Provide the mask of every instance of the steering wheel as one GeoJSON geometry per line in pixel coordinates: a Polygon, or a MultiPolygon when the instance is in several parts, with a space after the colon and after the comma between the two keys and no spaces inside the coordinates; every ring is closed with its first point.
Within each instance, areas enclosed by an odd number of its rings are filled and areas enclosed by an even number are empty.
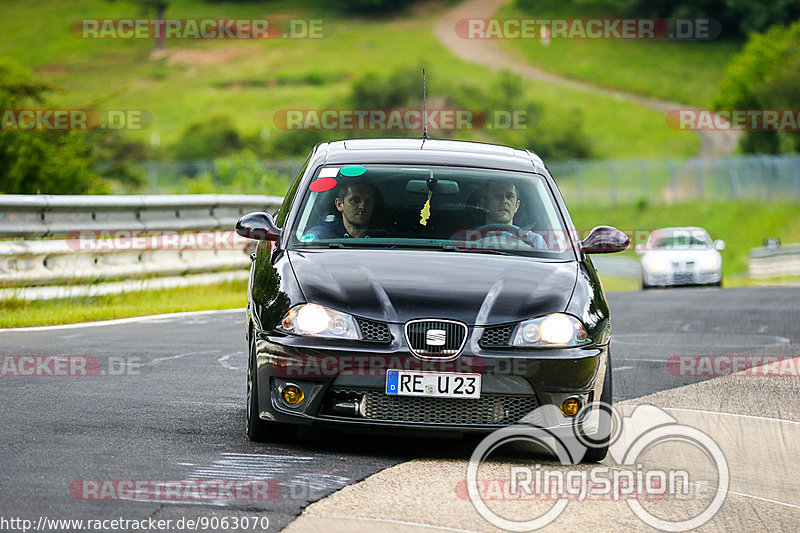
{"type": "Polygon", "coordinates": [[[516,226],[511,224],[494,223],[492,224],[488,224],[481,226],[475,229],[482,231],[506,231],[517,232],[520,228],[516,226]]]}

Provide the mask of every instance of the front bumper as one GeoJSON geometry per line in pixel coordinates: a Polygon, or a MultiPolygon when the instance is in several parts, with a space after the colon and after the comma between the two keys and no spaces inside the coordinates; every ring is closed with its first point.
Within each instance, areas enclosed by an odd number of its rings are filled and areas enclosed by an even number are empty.
{"type": "Polygon", "coordinates": [[[643,276],[644,283],[651,286],[676,286],[718,284],[721,279],[721,271],[694,271],[678,272],[656,273],[645,270],[643,276]]]}
{"type": "Polygon", "coordinates": [[[410,353],[396,334],[391,344],[344,343],[286,335],[282,336],[258,332],[255,337],[260,417],[265,420],[289,424],[368,428],[374,427],[472,432],[487,432],[516,423],[525,423],[551,428],[572,426],[574,422],[552,414],[552,410],[536,410],[543,405],[559,406],[566,398],[577,395],[584,404],[600,400],[608,354],[608,347],[592,345],[563,349],[518,350],[514,349],[483,350],[471,340],[460,357],[448,362],[422,361],[410,353]],[[482,381],[480,399],[461,399],[386,395],[385,390],[387,368],[439,372],[480,373],[482,381]],[[289,383],[303,389],[305,399],[297,406],[287,405],[279,396],[279,389],[289,383]]]}

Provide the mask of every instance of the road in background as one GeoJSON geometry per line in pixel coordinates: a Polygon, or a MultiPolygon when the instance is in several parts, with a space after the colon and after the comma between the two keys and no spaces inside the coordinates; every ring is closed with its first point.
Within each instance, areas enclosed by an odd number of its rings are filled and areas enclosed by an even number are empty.
{"type": "MultiPolygon", "coordinates": [[[[47,328],[0,332],[0,355],[65,355],[90,357],[97,361],[96,375],[83,377],[31,376],[0,376],[3,409],[0,413],[0,514],[4,517],[39,518],[172,518],[210,516],[267,516],[271,522],[270,531],[277,531],[294,519],[306,505],[383,469],[413,458],[467,459],[475,441],[364,436],[312,433],[297,441],[266,446],[249,442],[244,433],[244,401],[246,361],[242,311],[183,315],[89,327],[47,328]],[[86,501],[69,488],[82,480],[232,480],[267,478],[282,486],[272,499],[253,501],[227,499],[189,502],[149,495],[142,501],[86,501]]],[[[706,380],[711,376],[682,375],[666,362],[678,355],[800,355],[800,328],[795,320],[800,308],[800,288],[746,288],[742,289],[681,289],[609,294],[613,320],[612,338],[616,400],[630,399],[706,380]]],[[[756,380],[750,379],[747,411],[770,408],[768,416],[798,420],[796,376],[778,397],[762,398],[756,380]]],[[[709,387],[703,400],[708,409],[735,412],[744,407],[729,393],[709,387]]]]}

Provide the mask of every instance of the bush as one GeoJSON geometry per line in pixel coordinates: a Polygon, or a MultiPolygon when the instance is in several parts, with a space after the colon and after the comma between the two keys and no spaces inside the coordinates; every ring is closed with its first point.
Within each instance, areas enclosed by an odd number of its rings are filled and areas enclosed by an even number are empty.
{"type": "Polygon", "coordinates": [[[229,117],[219,116],[207,120],[190,124],[184,131],[181,139],[171,145],[167,150],[168,155],[173,159],[182,160],[200,159],[224,156],[240,151],[245,147],[245,141],[238,132],[229,117]]]}
{"type": "MultiPolygon", "coordinates": [[[[13,131],[0,128],[0,193],[11,194],[67,194],[104,193],[109,191],[109,186],[102,178],[90,170],[91,151],[84,142],[80,132],[62,131],[13,131]]],[[[50,85],[34,79],[28,71],[7,60],[0,59],[0,110],[28,109],[33,108],[46,109],[45,94],[55,88],[50,85]]]]}
{"type": "Polygon", "coordinates": [[[262,162],[256,155],[249,151],[227,157],[219,158],[214,161],[214,172],[203,172],[192,178],[185,177],[182,181],[182,191],[192,194],[222,192],[233,193],[275,195],[280,196],[284,195],[288,186],[289,176],[282,176],[275,172],[266,170],[262,162]]]}

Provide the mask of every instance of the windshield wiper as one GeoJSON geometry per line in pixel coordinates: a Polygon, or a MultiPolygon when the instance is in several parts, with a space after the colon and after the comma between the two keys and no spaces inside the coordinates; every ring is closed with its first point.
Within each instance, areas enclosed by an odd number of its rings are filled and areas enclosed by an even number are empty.
{"type": "Polygon", "coordinates": [[[453,245],[445,245],[441,247],[441,250],[451,252],[463,252],[482,253],[486,253],[490,254],[511,256],[518,255],[513,253],[506,251],[494,249],[482,248],[465,248],[457,247],[453,245]]]}

